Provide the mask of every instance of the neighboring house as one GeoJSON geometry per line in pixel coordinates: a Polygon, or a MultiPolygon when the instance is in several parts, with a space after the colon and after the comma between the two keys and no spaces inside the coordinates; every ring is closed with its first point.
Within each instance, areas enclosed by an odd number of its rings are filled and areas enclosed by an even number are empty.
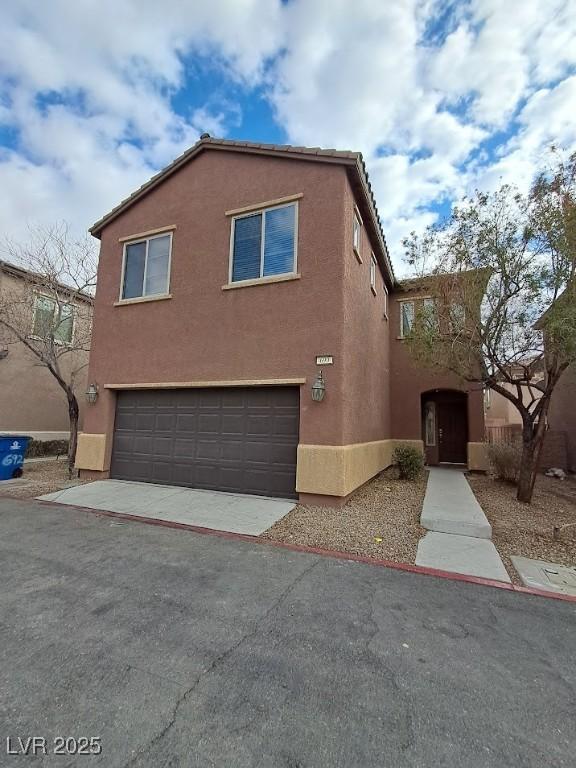
{"type": "MultiPolygon", "coordinates": [[[[487,389],[485,395],[485,419],[486,427],[507,427],[515,425],[520,426],[522,422],[521,414],[512,402],[496,391],[487,389]]],[[[527,360],[523,365],[516,366],[518,378],[526,376],[526,368],[530,369],[531,381],[535,383],[543,382],[544,372],[541,358],[527,360]]],[[[522,397],[524,405],[528,406],[534,398],[539,399],[541,395],[538,389],[530,388],[525,385],[521,385],[522,397]]],[[[501,385],[516,396],[517,390],[516,385],[502,380],[501,385]]],[[[511,365],[510,372],[513,378],[516,372],[515,367],[511,365]]]]}
{"type": "Polygon", "coordinates": [[[485,469],[483,391],[415,367],[402,338],[413,319],[417,303],[427,298],[416,280],[403,285],[394,276],[361,154],[356,153],[217,140],[206,136],[92,227],[101,244],[89,380],[100,392],[96,403],[87,409],[76,460],[82,475],[164,483],[225,491],[300,498],[302,502],[335,505],[391,463],[394,446],[407,442],[426,452],[429,462],[465,463],[472,469],[485,469]]]}
{"type": "MultiPolygon", "coordinates": [[[[21,342],[12,342],[7,331],[0,326],[0,432],[6,434],[27,434],[38,440],[67,439],[69,435],[69,421],[66,395],[53,376],[21,342]]],[[[25,323],[29,320],[30,338],[41,337],[48,318],[52,318],[56,309],[55,301],[43,291],[41,285],[34,289],[34,275],[21,267],[0,261],[0,301],[17,299],[21,303],[25,323]]],[[[71,303],[62,305],[62,318],[58,328],[57,344],[72,345],[80,315],[84,318],[91,310],[92,298],[75,296],[71,303]],[[75,310],[75,304],[82,302],[82,313],[75,310]]],[[[80,422],[82,426],[84,398],[83,394],[87,386],[88,352],[75,351],[70,353],[73,359],[62,358],[61,363],[65,371],[71,363],[75,368],[84,367],[77,378],[76,387],[79,394],[80,422]]],[[[61,286],[62,296],[66,295],[66,286],[61,286]]]]}
{"type": "Polygon", "coordinates": [[[576,365],[572,364],[562,375],[556,386],[552,395],[549,408],[548,419],[550,429],[566,434],[568,462],[568,469],[576,473],[576,365]]]}

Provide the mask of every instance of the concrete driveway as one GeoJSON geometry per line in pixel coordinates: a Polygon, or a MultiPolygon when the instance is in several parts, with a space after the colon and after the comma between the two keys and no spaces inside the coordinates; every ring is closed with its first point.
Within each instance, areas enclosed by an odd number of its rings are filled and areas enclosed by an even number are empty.
{"type": "Polygon", "coordinates": [[[126,514],[251,535],[261,534],[295,507],[296,502],[270,498],[192,489],[146,483],[111,480],[104,480],[76,486],[39,497],[42,500],[126,514]]]}
{"type": "MultiPolygon", "coordinates": [[[[169,768],[174,766],[356,768],[435,768],[572,767],[576,751],[574,639],[576,635],[576,608],[574,604],[236,540],[117,520],[68,507],[0,499],[0,750],[8,737],[44,736],[51,752],[54,736],[101,737],[102,756],[86,758],[39,756],[33,765],[169,768]]],[[[0,764],[20,765],[31,758],[1,758],[0,764]]]]}

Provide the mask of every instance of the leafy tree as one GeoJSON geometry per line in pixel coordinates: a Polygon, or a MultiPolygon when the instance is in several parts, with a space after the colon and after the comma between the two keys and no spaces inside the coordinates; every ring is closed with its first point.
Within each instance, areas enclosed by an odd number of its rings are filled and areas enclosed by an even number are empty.
{"type": "Polygon", "coordinates": [[[79,407],[75,388],[79,374],[87,365],[90,346],[93,302],[92,295],[95,286],[97,257],[94,245],[87,239],[73,239],[66,224],[57,224],[46,228],[40,227],[31,229],[28,243],[6,242],[2,250],[7,262],[0,262],[0,271],[9,274],[12,266],[23,268],[15,281],[2,280],[0,287],[0,333],[4,344],[22,344],[36,363],[46,368],[56,380],[67,400],[70,425],[70,436],[68,458],[69,473],[72,477],[77,444],[79,407]]]}
{"type": "Polygon", "coordinates": [[[546,429],[551,396],[563,372],[576,358],[576,153],[565,159],[553,149],[554,165],[539,174],[527,195],[506,184],[492,194],[478,192],[463,201],[442,224],[428,228],[421,237],[413,233],[404,242],[408,262],[424,279],[425,286],[437,300],[421,304],[407,342],[414,357],[424,365],[457,374],[464,381],[482,383],[512,402],[522,417],[522,453],[517,498],[530,503],[546,429]],[[544,372],[541,381],[534,377],[535,368],[544,372]]]}

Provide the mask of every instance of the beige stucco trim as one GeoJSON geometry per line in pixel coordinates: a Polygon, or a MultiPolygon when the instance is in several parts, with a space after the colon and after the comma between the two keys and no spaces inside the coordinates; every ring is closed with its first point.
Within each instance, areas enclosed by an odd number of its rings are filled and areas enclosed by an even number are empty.
{"type": "Polygon", "coordinates": [[[393,452],[396,445],[412,445],[423,452],[423,442],[419,440],[388,440],[359,443],[341,446],[300,444],[298,448],[296,490],[301,493],[317,494],[335,496],[346,496],[391,464],[393,452]]]}
{"type": "Polygon", "coordinates": [[[263,285],[273,283],[277,283],[300,279],[301,275],[298,273],[289,273],[291,274],[271,276],[229,283],[222,286],[222,290],[228,290],[241,288],[258,285],[263,285]]]}
{"type": "Polygon", "coordinates": [[[162,227],[118,238],[118,242],[122,243],[136,240],[165,232],[175,231],[177,227],[176,225],[169,225],[162,227]]]}
{"type": "Polygon", "coordinates": [[[468,442],[467,446],[468,452],[468,469],[478,471],[489,471],[488,445],[484,442],[468,442]]]}
{"type": "Polygon", "coordinates": [[[226,211],[225,216],[233,216],[248,212],[276,206],[286,204],[303,198],[303,192],[285,197],[271,200],[259,203],[253,204],[240,208],[226,211]]]}
{"type": "Polygon", "coordinates": [[[80,433],[78,437],[78,443],[75,463],[76,469],[104,471],[109,469],[109,465],[106,461],[106,434],[80,433]]]}
{"type": "Polygon", "coordinates": [[[261,386],[298,386],[306,383],[306,378],[287,378],[285,379],[271,379],[237,380],[196,381],[140,383],[105,384],[103,388],[113,390],[150,389],[193,388],[228,387],[261,386]]]}
{"type": "Polygon", "coordinates": [[[128,299],[124,299],[114,302],[114,306],[120,306],[134,304],[146,303],[156,301],[160,301],[172,298],[172,294],[163,294],[159,295],[154,295],[138,297],[128,299]]]}

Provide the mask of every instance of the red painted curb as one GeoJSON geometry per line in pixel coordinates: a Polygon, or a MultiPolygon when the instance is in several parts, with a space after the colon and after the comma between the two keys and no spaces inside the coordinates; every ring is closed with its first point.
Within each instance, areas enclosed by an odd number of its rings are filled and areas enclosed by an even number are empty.
{"type": "MultiPolygon", "coordinates": [[[[98,515],[175,529],[188,531],[204,535],[213,535],[222,538],[239,540],[255,544],[262,544],[294,551],[388,568],[455,581],[469,583],[514,592],[576,603],[576,596],[565,595],[560,593],[550,592],[479,577],[410,564],[375,558],[340,551],[276,541],[260,537],[170,521],[90,508],[77,505],[61,504],[65,506],[98,515]]],[[[50,506],[59,502],[33,500],[40,504],[50,506]]],[[[14,501],[31,501],[28,499],[10,499],[14,501]]],[[[6,496],[0,498],[12,498],[6,496]]]]}

